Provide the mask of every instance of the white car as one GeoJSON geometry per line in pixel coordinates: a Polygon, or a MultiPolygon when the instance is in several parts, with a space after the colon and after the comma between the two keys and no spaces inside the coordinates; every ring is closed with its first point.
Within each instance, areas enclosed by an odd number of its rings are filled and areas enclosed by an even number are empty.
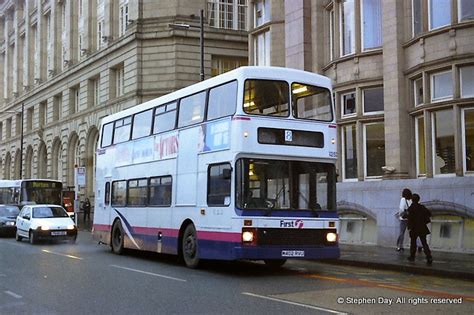
{"type": "Polygon", "coordinates": [[[75,242],[77,235],[77,228],[76,226],[63,207],[56,205],[46,205],[37,204],[33,205],[25,205],[17,217],[16,222],[17,227],[16,236],[16,240],[20,241],[24,238],[28,238],[31,244],[35,244],[39,240],[70,240],[71,242],[75,242]]]}

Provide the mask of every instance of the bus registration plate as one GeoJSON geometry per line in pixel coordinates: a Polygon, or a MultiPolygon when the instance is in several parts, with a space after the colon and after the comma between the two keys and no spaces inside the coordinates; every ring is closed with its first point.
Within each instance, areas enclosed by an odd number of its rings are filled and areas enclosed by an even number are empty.
{"type": "Polygon", "coordinates": [[[60,236],[67,235],[67,232],[65,231],[52,231],[51,234],[53,236],[60,236]]]}
{"type": "Polygon", "coordinates": [[[283,257],[303,257],[305,256],[305,252],[302,250],[282,250],[281,255],[283,257]]]}

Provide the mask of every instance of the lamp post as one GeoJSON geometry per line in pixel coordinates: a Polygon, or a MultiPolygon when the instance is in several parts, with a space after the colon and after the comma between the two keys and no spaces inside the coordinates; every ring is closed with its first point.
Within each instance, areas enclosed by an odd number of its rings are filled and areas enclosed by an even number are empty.
{"type": "Polygon", "coordinates": [[[167,25],[171,28],[176,29],[185,29],[196,28],[200,30],[200,81],[204,81],[205,77],[204,72],[204,26],[203,9],[201,9],[200,12],[200,26],[196,26],[188,24],[182,23],[170,23],[167,25]]]}
{"type": "Polygon", "coordinates": [[[22,172],[23,166],[23,153],[24,133],[24,121],[23,123],[24,115],[24,103],[22,102],[21,110],[20,112],[16,111],[4,111],[0,112],[1,113],[12,113],[16,114],[20,113],[21,117],[21,122],[20,126],[21,130],[20,131],[20,162],[19,179],[23,179],[23,170],[22,172]]]}

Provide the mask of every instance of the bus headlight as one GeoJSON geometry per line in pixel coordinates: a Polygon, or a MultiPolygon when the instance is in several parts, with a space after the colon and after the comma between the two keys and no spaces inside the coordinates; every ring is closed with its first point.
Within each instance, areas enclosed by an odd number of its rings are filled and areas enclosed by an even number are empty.
{"type": "Polygon", "coordinates": [[[331,233],[327,233],[326,238],[328,242],[333,243],[331,242],[336,242],[337,238],[337,234],[335,233],[329,232],[331,233]]]}
{"type": "Polygon", "coordinates": [[[255,245],[256,243],[256,229],[254,228],[246,228],[242,229],[242,243],[248,245],[255,245]]]}

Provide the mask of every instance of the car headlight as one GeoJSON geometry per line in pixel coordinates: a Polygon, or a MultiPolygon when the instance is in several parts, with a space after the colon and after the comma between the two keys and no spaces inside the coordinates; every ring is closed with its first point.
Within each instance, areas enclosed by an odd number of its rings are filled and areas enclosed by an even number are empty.
{"type": "Polygon", "coordinates": [[[6,225],[9,226],[14,226],[15,224],[15,222],[6,222],[6,225]]]}
{"type": "Polygon", "coordinates": [[[41,226],[40,225],[40,229],[44,231],[45,231],[49,230],[49,226],[45,225],[41,226]]]}
{"type": "Polygon", "coordinates": [[[67,227],[68,230],[74,230],[75,229],[75,225],[73,224],[69,225],[67,227]]]}
{"type": "Polygon", "coordinates": [[[337,240],[337,234],[335,233],[329,232],[331,233],[327,233],[326,237],[327,241],[333,243],[331,242],[336,242],[337,240]]]}

